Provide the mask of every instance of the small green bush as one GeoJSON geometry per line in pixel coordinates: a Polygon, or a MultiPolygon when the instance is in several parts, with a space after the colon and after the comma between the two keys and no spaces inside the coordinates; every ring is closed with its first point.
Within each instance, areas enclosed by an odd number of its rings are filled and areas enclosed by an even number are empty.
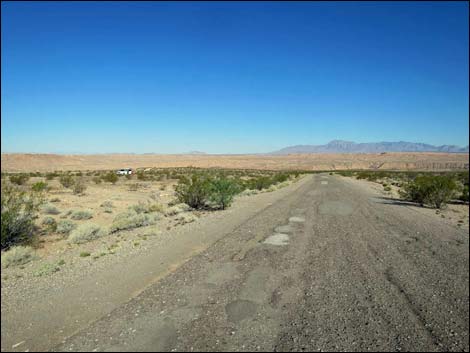
{"type": "Polygon", "coordinates": [[[16,175],[11,175],[9,178],[11,183],[18,185],[24,185],[29,179],[29,175],[23,174],[18,174],[16,175]]]}
{"type": "Polygon", "coordinates": [[[92,179],[93,182],[98,185],[98,184],[102,183],[102,179],[98,176],[94,176],[92,179]]]}
{"type": "Polygon", "coordinates": [[[57,263],[45,263],[34,272],[33,275],[36,277],[40,277],[52,274],[53,273],[58,272],[60,269],[60,265],[57,263]]]}
{"type": "Polygon", "coordinates": [[[70,233],[68,240],[71,244],[72,243],[78,244],[88,242],[95,239],[105,236],[107,232],[99,226],[95,224],[91,223],[87,223],[79,226],[70,233]]]}
{"type": "Polygon", "coordinates": [[[206,175],[200,174],[193,174],[190,178],[186,177],[182,177],[179,181],[175,189],[176,195],[179,202],[184,203],[188,205],[193,208],[200,209],[205,207],[211,193],[211,186],[210,179],[206,175]]]}
{"type": "Polygon", "coordinates": [[[467,184],[463,186],[462,192],[459,198],[460,200],[465,202],[469,202],[469,185],[467,184]]]}
{"type": "Polygon", "coordinates": [[[1,249],[7,248],[11,245],[18,243],[27,239],[33,235],[34,227],[34,221],[40,206],[44,201],[40,194],[34,193],[28,194],[17,187],[11,184],[2,181],[1,188],[1,249]]]}
{"type": "Polygon", "coordinates": [[[54,205],[50,204],[46,204],[41,207],[41,212],[45,214],[56,215],[57,215],[61,213],[54,205]]]}
{"type": "Polygon", "coordinates": [[[219,178],[211,181],[210,194],[209,198],[215,205],[223,210],[227,208],[232,203],[234,196],[240,192],[240,188],[238,184],[231,180],[226,178],[219,178]]]}
{"type": "Polygon", "coordinates": [[[110,208],[114,207],[112,201],[106,200],[108,201],[104,201],[100,206],[101,207],[110,208]]]}
{"type": "Polygon", "coordinates": [[[60,176],[59,181],[60,183],[63,187],[68,188],[72,187],[74,183],[74,179],[72,175],[67,174],[60,176]]]}
{"type": "Polygon", "coordinates": [[[82,257],[88,257],[92,254],[89,252],[88,252],[84,251],[86,252],[81,252],[79,256],[82,257]]]}
{"type": "Polygon", "coordinates": [[[76,194],[83,194],[87,188],[83,179],[77,179],[74,183],[72,187],[73,193],[76,194]]]}
{"type": "Polygon", "coordinates": [[[45,179],[48,180],[52,180],[59,175],[56,173],[46,173],[45,179]]]}
{"type": "Polygon", "coordinates": [[[110,232],[113,233],[122,230],[126,230],[146,226],[154,224],[160,217],[156,214],[138,213],[134,210],[130,209],[127,211],[116,215],[110,228],[110,232]]]}
{"type": "Polygon", "coordinates": [[[51,232],[55,232],[57,229],[57,224],[56,220],[52,217],[49,216],[44,218],[43,219],[41,223],[47,230],[51,232]]]}
{"type": "Polygon", "coordinates": [[[69,220],[59,220],[59,221],[57,224],[57,228],[56,230],[58,233],[67,235],[78,226],[73,222],[69,220]]]}
{"type": "Polygon", "coordinates": [[[71,214],[71,219],[78,220],[84,220],[89,219],[93,217],[93,212],[90,210],[73,210],[71,214]]]}
{"type": "Polygon", "coordinates": [[[408,200],[418,203],[422,206],[425,204],[429,204],[439,209],[451,200],[455,195],[457,189],[457,185],[455,181],[452,177],[443,175],[420,175],[406,185],[401,196],[408,200]]]}
{"type": "Polygon", "coordinates": [[[37,192],[41,192],[47,190],[48,184],[44,182],[40,181],[35,183],[31,186],[32,191],[37,192]]]}
{"type": "Polygon", "coordinates": [[[107,182],[114,184],[118,181],[118,176],[113,172],[109,172],[103,176],[102,179],[107,182]]]}
{"type": "Polygon", "coordinates": [[[192,208],[186,204],[182,203],[180,203],[167,208],[163,210],[163,213],[167,216],[173,216],[179,214],[183,212],[189,211],[192,208]]]}
{"type": "Polygon", "coordinates": [[[1,267],[4,268],[25,264],[35,259],[36,257],[34,252],[32,248],[28,246],[16,246],[11,248],[7,251],[1,254],[1,267]]]}

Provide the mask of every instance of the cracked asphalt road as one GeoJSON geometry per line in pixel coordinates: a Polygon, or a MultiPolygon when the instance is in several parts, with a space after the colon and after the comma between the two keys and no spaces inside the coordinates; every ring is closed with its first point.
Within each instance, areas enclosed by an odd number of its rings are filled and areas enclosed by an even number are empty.
{"type": "Polygon", "coordinates": [[[469,233],[417,212],[408,206],[386,202],[364,186],[345,178],[323,174],[314,176],[280,200],[265,208],[237,226],[234,230],[126,303],[51,349],[55,351],[355,351],[469,351],[469,233]]]}

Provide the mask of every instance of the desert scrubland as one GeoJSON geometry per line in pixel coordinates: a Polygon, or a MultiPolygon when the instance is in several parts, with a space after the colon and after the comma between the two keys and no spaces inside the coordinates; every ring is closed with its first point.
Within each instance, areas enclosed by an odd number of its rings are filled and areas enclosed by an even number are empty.
{"type": "Polygon", "coordinates": [[[288,169],[293,170],[333,170],[356,169],[405,170],[456,170],[469,168],[469,153],[396,153],[374,154],[301,154],[279,155],[207,155],[203,154],[191,155],[178,154],[174,155],[148,154],[106,154],[84,155],[40,154],[11,154],[7,153],[1,155],[1,168],[3,172],[38,172],[61,170],[102,170],[128,167],[133,168],[139,168],[154,167],[163,168],[192,166],[202,168],[218,167],[223,168],[278,170],[288,169]]]}

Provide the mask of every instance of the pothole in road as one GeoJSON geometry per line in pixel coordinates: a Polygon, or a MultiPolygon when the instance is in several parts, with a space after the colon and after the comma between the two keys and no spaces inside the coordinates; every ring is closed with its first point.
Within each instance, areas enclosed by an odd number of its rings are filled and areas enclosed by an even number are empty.
{"type": "Polygon", "coordinates": [[[275,234],[270,236],[262,243],[273,245],[283,246],[288,245],[289,240],[289,236],[286,234],[281,233],[277,233],[275,234]]]}
{"type": "Polygon", "coordinates": [[[289,222],[298,223],[300,223],[305,222],[305,218],[296,216],[289,218],[289,222]]]}
{"type": "Polygon", "coordinates": [[[226,305],[225,309],[229,321],[236,323],[248,318],[252,317],[256,312],[257,304],[251,301],[245,300],[236,300],[226,305]]]}

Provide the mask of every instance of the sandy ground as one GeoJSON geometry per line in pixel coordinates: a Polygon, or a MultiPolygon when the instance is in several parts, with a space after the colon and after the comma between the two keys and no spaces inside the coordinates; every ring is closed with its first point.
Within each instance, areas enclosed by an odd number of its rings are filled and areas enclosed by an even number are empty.
{"type": "Polygon", "coordinates": [[[24,172],[66,170],[99,170],[116,169],[128,167],[132,168],[155,167],[163,168],[172,167],[186,167],[190,166],[205,168],[217,167],[228,168],[281,170],[281,169],[310,170],[372,169],[397,170],[452,170],[469,168],[469,154],[429,153],[388,153],[384,154],[303,154],[281,155],[169,155],[147,154],[117,154],[83,155],[29,154],[1,154],[1,168],[3,172],[24,172]]]}

